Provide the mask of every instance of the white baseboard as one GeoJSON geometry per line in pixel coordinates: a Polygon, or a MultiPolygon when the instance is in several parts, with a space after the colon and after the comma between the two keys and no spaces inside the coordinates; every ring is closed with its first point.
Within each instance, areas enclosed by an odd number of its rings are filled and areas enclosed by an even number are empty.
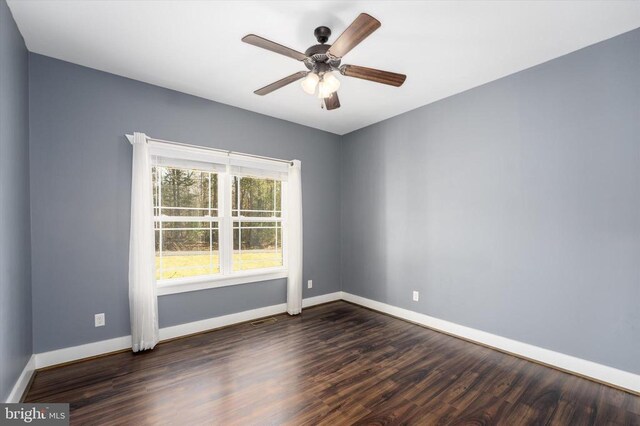
{"type": "MultiPolygon", "coordinates": [[[[160,341],[188,335],[231,325],[286,312],[286,303],[274,305],[222,316],[160,329],[160,341]]],[[[341,292],[336,292],[304,299],[301,304],[304,308],[341,299],[341,292]]]]}
{"type": "MultiPolygon", "coordinates": [[[[286,303],[274,305],[241,312],[173,326],[160,329],[160,341],[171,339],[243,322],[286,312],[286,303]]],[[[131,347],[131,336],[123,336],[116,338],[35,354],[35,369],[43,368],[126,349],[131,347]]],[[[303,307],[308,307],[341,299],[341,292],[327,294],[303,299],[303,307]]]]}
{"type": "Polygon", "coordinates": [[[274,305],[241,312],[207,319],[173,326],[160,329],[160,341],[166,340],[201,332],[226,326],[239,323],[253,320],[259,318],[280,314],[286,312],[286,304],[282,304],[274,305]]]}
{"type": "Polygon", "coordinates": [[[131,336],[123,336],[106,340],[70,347],[50,351],[41,353],[35,354],[36,360],[36,369],[38,369],[65,363],[91,357],[121,350],[131,347],[131,336]]]}
{"type": "Polygon", "coordinates": [[[317,305],[331,302],[343,299],[342,298],[342,292],[340,291],[338,292],[330,293],[313,297],[303,299],[302,303],[302,307],[305,308],[317,305]]]}
{"type": "Polygon", "coordinates": [[[35,370],[35,355],[32,355],[23,370],[15,384],[6,401],[6,403],[15,403],[20,402],[21,398],[28,386],[32,376],[35,370]]]}
{"type": "Polygon", "coordinates": [[[398,307],[345,292],[342,292],[342,299],[346,301],[400,318],[471,341],[526,358],[604,383],[636,393],[640,393],[640,375],[620,370],[600,364],[557,352],[464,326],[398,307]]]}
{"type": "MultiPolygon", "coordinates": [[[[640,393],[640,375],[635,374],[557,352],[464,326],[345,292],[337,292],[303,299],[303,308],[342,299],[346,301],[403,319],[468,340],[554,367],[635,393],[640,393]]],[[[9,398],[20,398],[29,381],[34,369],[42,368],[126,349],[131,347],[130,335],[117,338],[36,354],[30,360],[11,393],[9,398]]],[[[286,312],[286,303],[251,310],[160,329],[161,341],[286,312]]]]}

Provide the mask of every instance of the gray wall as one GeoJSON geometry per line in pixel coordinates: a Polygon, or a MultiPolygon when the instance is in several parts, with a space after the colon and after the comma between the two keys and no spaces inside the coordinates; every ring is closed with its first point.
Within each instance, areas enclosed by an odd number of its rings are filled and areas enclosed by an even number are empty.
{"type": "Polygon", "coordinates": [[[28,72],[28,53],[5,1],[0,0],[0,402],[5,401],[32,353],[32,331],[30,249],[29,170],[28,72]]]}
{"type": "Polygon", "coordinates": [[[343,137],[341,218],[342,280],[345,291],[535,345],[640,374],[640,29],[388,120],[343,137]],[[412,290],[420,290],[420,302],[411,302],[412,290]]]}
{"type": "MultiPolygon", "coordinates": [[[[298,125],[31,53],[30,70],[31,176],[34,332],[34,349],[36,353],[129,334],[128,291],[127,275],[130,208],[131,147],[124,138],[125,132],[142,131],[153,137],[288,159],[302,160],[304,200],[304,279],[314,279],[314,289],[304,291],[304,298],[340,290],[339,269],[339,137],[298,125]],[[106,327],[94,329],[93,314],[106,312],[106,327]]],[[[285,280],[278,280],[160,297],[159,310],[161,327],[178,324],[285,302],[285,280]]]]}
{"type": "MultiPolygon", "coordinates": [[[[640,373],[640,143],[640,29],[342,137],[38,55],[30,54],[30,118],[34,353],[129,334],[127,274],[131,148],[123,139],[123,134],[141,130],[156,137],[283,158],[299,158],[303,161],[305,262],[305,279],[314,279],[314,290],[304,290],[305,297],[341,290],[346,291],[564,353],[640,373]],[[93,313],[106,312],[106,328],[93,328],[93,313]],[[421,302],[411,302],[411,290],[421,291],[421,302]]],[[[167,326],[284,302],[285,282],[278,280],[160,297],[160,323],[167,326]]]]}

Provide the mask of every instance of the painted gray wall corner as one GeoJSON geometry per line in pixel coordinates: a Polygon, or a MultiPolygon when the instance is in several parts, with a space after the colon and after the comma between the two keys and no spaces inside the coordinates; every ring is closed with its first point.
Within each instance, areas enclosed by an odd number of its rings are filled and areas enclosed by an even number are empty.
{"type": "Polygon", "coordinates": [[[30,241],[29,162],[28,52],[5,0],[0,0],[0,401],[5,401],[32,354],[32,311],[30,241]]]}
{"type": "Polygon", "coordinates": [[[344,291],[549,349],[640,374],[640,68],[640,28],[554,60],[346,135],[342,145],[341,216],[341,266],[344,291]],[[420,290],[420,302],[411,302],[412,290],[420,290]]]}

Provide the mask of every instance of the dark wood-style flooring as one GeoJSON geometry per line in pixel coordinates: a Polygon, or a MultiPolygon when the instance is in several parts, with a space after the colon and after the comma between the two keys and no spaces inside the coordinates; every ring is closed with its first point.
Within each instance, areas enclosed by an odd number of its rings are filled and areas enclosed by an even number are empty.
{"type": "Polygon", "coordinates": [[[242,324],[161,344],[151,352],[136,355],[126,352],[38,372],[26,397],[27,402],[71,402],[71,424],[164,424],[187,425],[211,424],[230,425],[374,424],[573,425],[640,425],[640,397],[458,339],[344,302],[336,302],[307,309],[299,317],[277,316],[277,321],[258,325],[242,324]]]}

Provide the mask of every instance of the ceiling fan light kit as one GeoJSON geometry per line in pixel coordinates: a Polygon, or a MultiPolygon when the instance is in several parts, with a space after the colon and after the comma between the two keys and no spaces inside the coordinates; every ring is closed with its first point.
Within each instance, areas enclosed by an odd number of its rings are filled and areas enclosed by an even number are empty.
{"type": "MultiPolygon", "coordinates": [[[[323,99],[328,97],[332,94],[336,92],[340,86],[340,82],[332,73],[328,72],[322,75],[318,84],[318,89],[317,91],[318,97],[323,99]]],[[[309,75],[314,75],[314,73],[310,73],[309,75]]]]}
{"type": "Polygon", "coordinates": [[[319,78],[317,74],[309,72],[301,84],[302,87],[305,92],[311,95],[315,94],[315,91],[317,86],[319,82],[319,78]]]}
{"type": "Polygon", "coordinates": [[[332,45],[326,43],[331,35],[331,30],[325,26],[315,28],[314,35],[319,43],[310,47],[303,53],[294,50],[256,35],[250,34],[242,38],[243,42],[275,52],[303,62],[308,71],[300,71],[257,90],[253,93],[263,96],[296,81],[304,79],[301,83],[303,90],[310,95],[317,95],[321,100],[321,107],[331,110],[339,108],[340,104],[337,92],[342,82],[335,76],[336,72],[348,77],[357,78],[398,87],[404,83],[406,75],[353,65],[341,65],[342,58],[357,45],[381,26],[380,22],[366,13],[361,13],[353,22],[335,41],[332,45]]]}

